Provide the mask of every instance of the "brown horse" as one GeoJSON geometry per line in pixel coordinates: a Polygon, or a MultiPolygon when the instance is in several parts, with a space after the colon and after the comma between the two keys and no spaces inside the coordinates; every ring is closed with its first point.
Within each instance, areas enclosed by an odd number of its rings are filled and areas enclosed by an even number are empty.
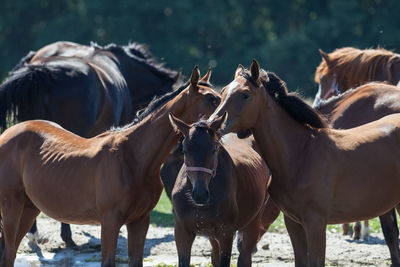
{"type": "Polygon", "coordinates": [[[172,124],[185,138],[183,143],[184,155],[184,164],[179,173],[172,194],[173,203],[175,214],[175,239],[178,252],[180,267],[189,267],[192,244],[197,234],[208,236],[212,247],[212,266],[229,267],[233,238],[237,230],[243,229],[243,240],[237,266],[251,266],[251,253],[260,237],[258,229],[260,228],[264,204],[268,198],[267,185],[269,180],[267,167],[259,154],[253,150],[247,141],[242,141],[231,135],[225,136],[220,140],[219,131],[226,118],[226,113],[220,117],[209,123],[202,121],[189,125],[171,115],[170,119],[172,124]]]}
{"type": "MultiPolygon", "coordinates": [[[[224,132],[237,132],[240,138],[252,133],[272,174],[272,179],[269,191],[272,199],[284,213],[286,226],[290,236],[294,250],[296,266],[325,266],[326,225],[372,218],[381,215],[390,217],[390,212],[400,201],[400,114],[394,114],[356,128],[345,130],[331,129],[323,118],[296,95],[288,93],[285,83],[275,75],[260,69],[258,64],[254,59],[249,72],[240,65],[236,71],[234,80],[224,89],[222,102],[210,119],[211,120],[227,111],[229,115],[224,132]],[[357,194],[352,193],[355,185],[359,185],[357,194]],[[368,200],[369,206],[365,210],[364,205],[368,200]]],[[[400,267],[400,257],[398,247],[392,256],[392,264],[400,267]]]]}
{"type": "Polygon", "coordinates": [[[321,99],[326,99],[333,95],[337,95],[344,92],[350,88],[354,88],[370,81],[385,81],[396,86],[400,79],[400,55],[381,48],[377,49],[370,49],[362,50],[350,47],[345,47],[336,50],[328,55],[320,49],[319,51],[322,57],[322,60],[315,73],[315,80],[320,86],[315,98],[313,106],[317,105],[321,99]]]}
{"type": "Polygon", "coordinates": [[[160,177],[160,166],[180,137],[172,128],[169,122],[168,115],[171,111],[189,122],[197,121],[199,116],[210,114],[219,102],[219,94],[199,82],[199,72],[196,66],[190,78],[190,84],[153,101],[142,115],[142,119],[126,127],[108,131],[89,139],[80,137],[63,129],[54,123],[43,121],[29,121],[18,124],[7,129],[0,137],[0,202],[5,248],[2,254],[1,266],[13,266],[18,245],[40,211],[55,219],[68,223],[83,224],[101,224],[102,266],[115,266],[116,244],[120,227],[125,223],[128,231],[128,254],[130,259],[129,266],[142,266],[143,250],[151,211],[159,199],[162,189],[160,177]]]}
{"type": "MultiPolygon", "coordinates": [[[[385,116],[396,113],[400,113],[400,88],[382,83],[372,82],[354,89],[349,90],[337,96],[329,98],[328,100],[321,100],[314,108],[325,116],[334,129],[347,129],[359,126],[379,119],[385,116]]],[[[362,229],[360,222],[356,222],[353,226],[353,238],[358,239],[362,236],[364,240],[368,238],[369,232],[368,221],[364,221],[364,226],[362,229]]],[[[343,224],[343,234],[348,234],[349,230],[349,223],[343,224]]],[[[394,230],[390,232],[398,234],[398,230],[394,230]]],[[[394,218],[396,218],[395,212],[393,211],[394,218]]],[[[357,193],[357,187],[353,190],[357,193]]],[[[397,228],[397,221],[395,221],[396,225],[397,228]]]]}

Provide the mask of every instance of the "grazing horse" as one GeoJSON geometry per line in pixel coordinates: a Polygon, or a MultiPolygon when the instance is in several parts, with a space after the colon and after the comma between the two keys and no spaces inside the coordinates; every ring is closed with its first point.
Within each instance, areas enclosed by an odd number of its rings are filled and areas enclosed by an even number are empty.
{"type": "MultiPolygon", "coordinates": [[[[325,266],[326,233],[326,225],[373,218],[379,216],[390,216],[392,210],[400,201],[400,114],[392,114],[381,119],[358,127],[345,130],[332,129],[320,114],[311,108],[302,100],[294,94],[288,93],[285,83],[277,76],[261,69],[254,59],[249,72],[240,65],[236,70],[234,79],[223,91],[222,103],[210,117],[210,121],[228,111],[229,115],[223,133],[235,132],[242,138],[252,133],[272,174],[272,179],[269,189],[270,196],[283,212],[287,229],[293,246],[296,266],[325,266]],[[354,194],[354,186],[358,184],[358,193],[354,194]],[[364,208],[365,202],[369,202],[368,209],[364,208]]],[[[400,266],[400,254],[397,240],[397,248],[391,251],[392,266],[400,266]]]]}
{"type": "MultiPolygon", "coordinates": [[[[113,44],[103,47],[94,44],[87,46],[69,42],[57,42],[46,46],[35,52],[31,52],[20,61],[0,87],[0,130],[4,131],[10,118],[17,122],[35,119],[43,119],[55,122],[70,131],[83,137],[92,137],[114,126],[124,125],[132,120],[136,111],[146,106],[155,95],[161,95],[173,90],[172,86],[176,82],[179,75],[177,72],[164,68],[150,53],[144,46],[134,43],[127,46],[120,46],[113,44]]],[[[61,236],[68,248],[77,246],[72,239],[69,225],[61,224],[61,236]]],[[[30,232],[31,241],[38,235],[35,221],[30,232]]]]}
{"type": "Polygon", "coordinates": [[[322,57],[322,60],[315,73],[315,82],[319,84],[319,89],[315,97],[313,106],[316,106],[320,100],[326,99],[333,95],[337,95],[344,92],[349,89],[353,88],[372,81],[385,81],[390,84],[397,85],[400,79],[400,55],[381,48],[377,49],[370,49],[362,50],[350,47],[345,47],[336,50],[329,54],[325,53],[320,49],[319,51],[322,57]]]}
{"type": "MultiPolygon", "coordinates": [[[[371,82],[357,88],[348,90],[338,96],[332,97],[327,100],[321,100],[314,108],[326,117],[334,129],[347,129],[359,126],[379,119],[385,116],[396,113],[400,113],[400,88],[383,83],[371,82]]],[[[362,229],[359,221],[353,225],[353,238],[358,239],[362,236],[364,240],[368,238],[369,232],[368,221],[364,221],[364,226],[362,229]]],[[[343,234],[347,235],[349,231],[349,224],[343,224],[343,234]]],[[[391,232],[398,235],[397,220],[394,219],[395,227],[391,232]]],[[[358,189],[358,184],[354,189],[356,195],[358,189]]],[[[393,209],[393,218],[397,217],[393,209]]],[[[383,230],[386,226],[382,225],[383,230]]]]}
{"type": "Polygon", "coordinates": [[[245,141],[238,140],[235,136],[230,135],[220,138],[219,131],[226,118],[226,113],[209,124],[202,120],[194,124],[190,125],[171,115],[170,120],[175,129],[183,134],[184,165],[178,175],[172,194],[173,203],[175,214],[175,241],[177,247],[180,267],[190,267],[190,260],[191,248],[196,235],[204,235],[208,237],[212,246],[212,266],[230,267],[232,243],[236,230],[243,229],[243,240],[237,266],[251,266],[251,254],[259,239],[259,231],[264,204],[268,198],[267,187],[269,180],[267,166],[258,153],[245,141]]]}
{"type": "Polygon", "coordinates": [[[84,138],[65,130],[55,123],[40,120],[23,122],[8,128],[0,137],[0,204],[5,247],[3,251],[0,266],[12,267],[19,244],[40,211],[55,219],[68,223],[81,224],[101,224],[101,236],[102,266],[115,266],[116,246],[120,227],[126,223],[128,234],[128,246],[129,266],[142,266],[144,244],[151,212],[158,200],[162,191],[162,184],[160,178],[160,166],[180,137],[173,129],[167,116],[171,112],[191,123],[197,121],[200,116],[209,115],[219,103],[219,94],[206,86],[199,84],[199,71],[195,66],[189,84],[152,101],[139,118],[127,126],[110,130],[91,138],[84,138]]]}

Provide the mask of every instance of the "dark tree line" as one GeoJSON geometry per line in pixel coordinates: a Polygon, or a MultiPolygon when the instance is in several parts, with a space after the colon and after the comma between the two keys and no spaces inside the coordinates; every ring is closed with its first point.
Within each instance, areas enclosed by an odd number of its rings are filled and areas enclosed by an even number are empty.
{"type": "Polygon", "coordinates": [[[95,1],[73,0],[1,0],[0,5],[0,77],[4,78],[9,70],[30,50],[36,50],[49,43],[60,40],[72,41],[84,44],[94,41],[101,45],[109,43],[125,44],[134,41],[148,44],[153,53],[167,63],[171,68],[182,70],[188,76],[194,65],[198,64],[204,72],[208,66],[215,67],[212,80],[215,84],[222,85],[230,81],[238,63],[248,65],[253,57],[259,60],[262,67],[275,72],[283,78],[292,90],[297,89],[307,96],[314,94],[316,87],[313,81],[313,74],[320,60],[318,48],[329,51],[339,47],[350,46],[365,48],[380,46],[392,50],[398,51],[400,44],[399,28],[400,24],[400,1],[396,0],[249,0],[226,0],[222,1],[210,0],[165,0],[143,1],[133,0],[95,1]]]}

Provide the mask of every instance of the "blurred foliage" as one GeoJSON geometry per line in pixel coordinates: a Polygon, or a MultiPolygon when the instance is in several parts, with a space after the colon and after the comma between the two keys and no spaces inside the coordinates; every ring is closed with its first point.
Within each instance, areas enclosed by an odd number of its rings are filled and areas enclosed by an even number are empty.
{"type": "Polygon", "coordinates": [[[212,79],[215,84],[223,85],[229,82],[238,63],[248,66],[252,58],[258,59],[262,67],[275,72],[283,78],[292,90],[299,90],[307,96],[313,95],[316,89],[313,79],[314,70],[321,60],[317,49],[321,48],[327,52],[339,47],[350,46],[365,48],[380,46],[389,49],[397,49],[400,44],[400,35],[397,31],[400,24],[400,1],[394,0],[228,0],[221,1],[209,0],[167,0],[147,1],[127,0],[104,1],[64,0],[53,1],[49,0],[1,0],[0,5],[0,77],[5,77],[10,69],[30,50],[36,50],[49,43],[61,40],[73,41],[84,44],[94,41],[102,45],[112,42],[122,45],[132,41],[148,44],[154,55],[166,62],[171,68],[183,70],[184,74],[189,75],[194,65],[198,64],[204,72],[208,66],[215,68],[212,79]]]}

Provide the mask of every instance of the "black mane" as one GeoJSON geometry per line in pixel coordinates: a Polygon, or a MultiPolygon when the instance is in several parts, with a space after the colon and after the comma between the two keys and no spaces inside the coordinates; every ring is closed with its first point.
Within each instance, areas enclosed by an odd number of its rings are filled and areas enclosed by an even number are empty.
{"type": "Polygon", "coordinates": [[[129,44],[125,46],[121,46],[111,43],[103,47],[91,41],[91,46],[101,51],[101,50],[110,52],[114,54],[116,53],[120,53],[127,56],[132,59],[136,60],[145,64],[156,74],[161,78],[166,80],[170,80],[174,82],[178,80],[179,76],[179,72],[166,68],[163,63],[159,63],[155,57],[150,52],[146,45],[141,44],[134,42],[129,44]]]}
{"type": "MultiPolygon", "coordinates": [[[[308,125],[315,128],[326,128],[328,124],[324,118],[316,111],[306,103],[295,93],[288,93],[288,91],[285,82],[274,73],[266,71],[262,69],[260,71],[260,79],[262,84],[266,91],[282,108],[288,112],[290,116],[298,122],[304,125],[308,125]]],[[[250,73],[248,70],[244,70],[241,75],[245,78],[251,82],[252,78],[250,73]]],[[[254,84],[257,82],[253,81],[252,83],[254,84]]]]}

